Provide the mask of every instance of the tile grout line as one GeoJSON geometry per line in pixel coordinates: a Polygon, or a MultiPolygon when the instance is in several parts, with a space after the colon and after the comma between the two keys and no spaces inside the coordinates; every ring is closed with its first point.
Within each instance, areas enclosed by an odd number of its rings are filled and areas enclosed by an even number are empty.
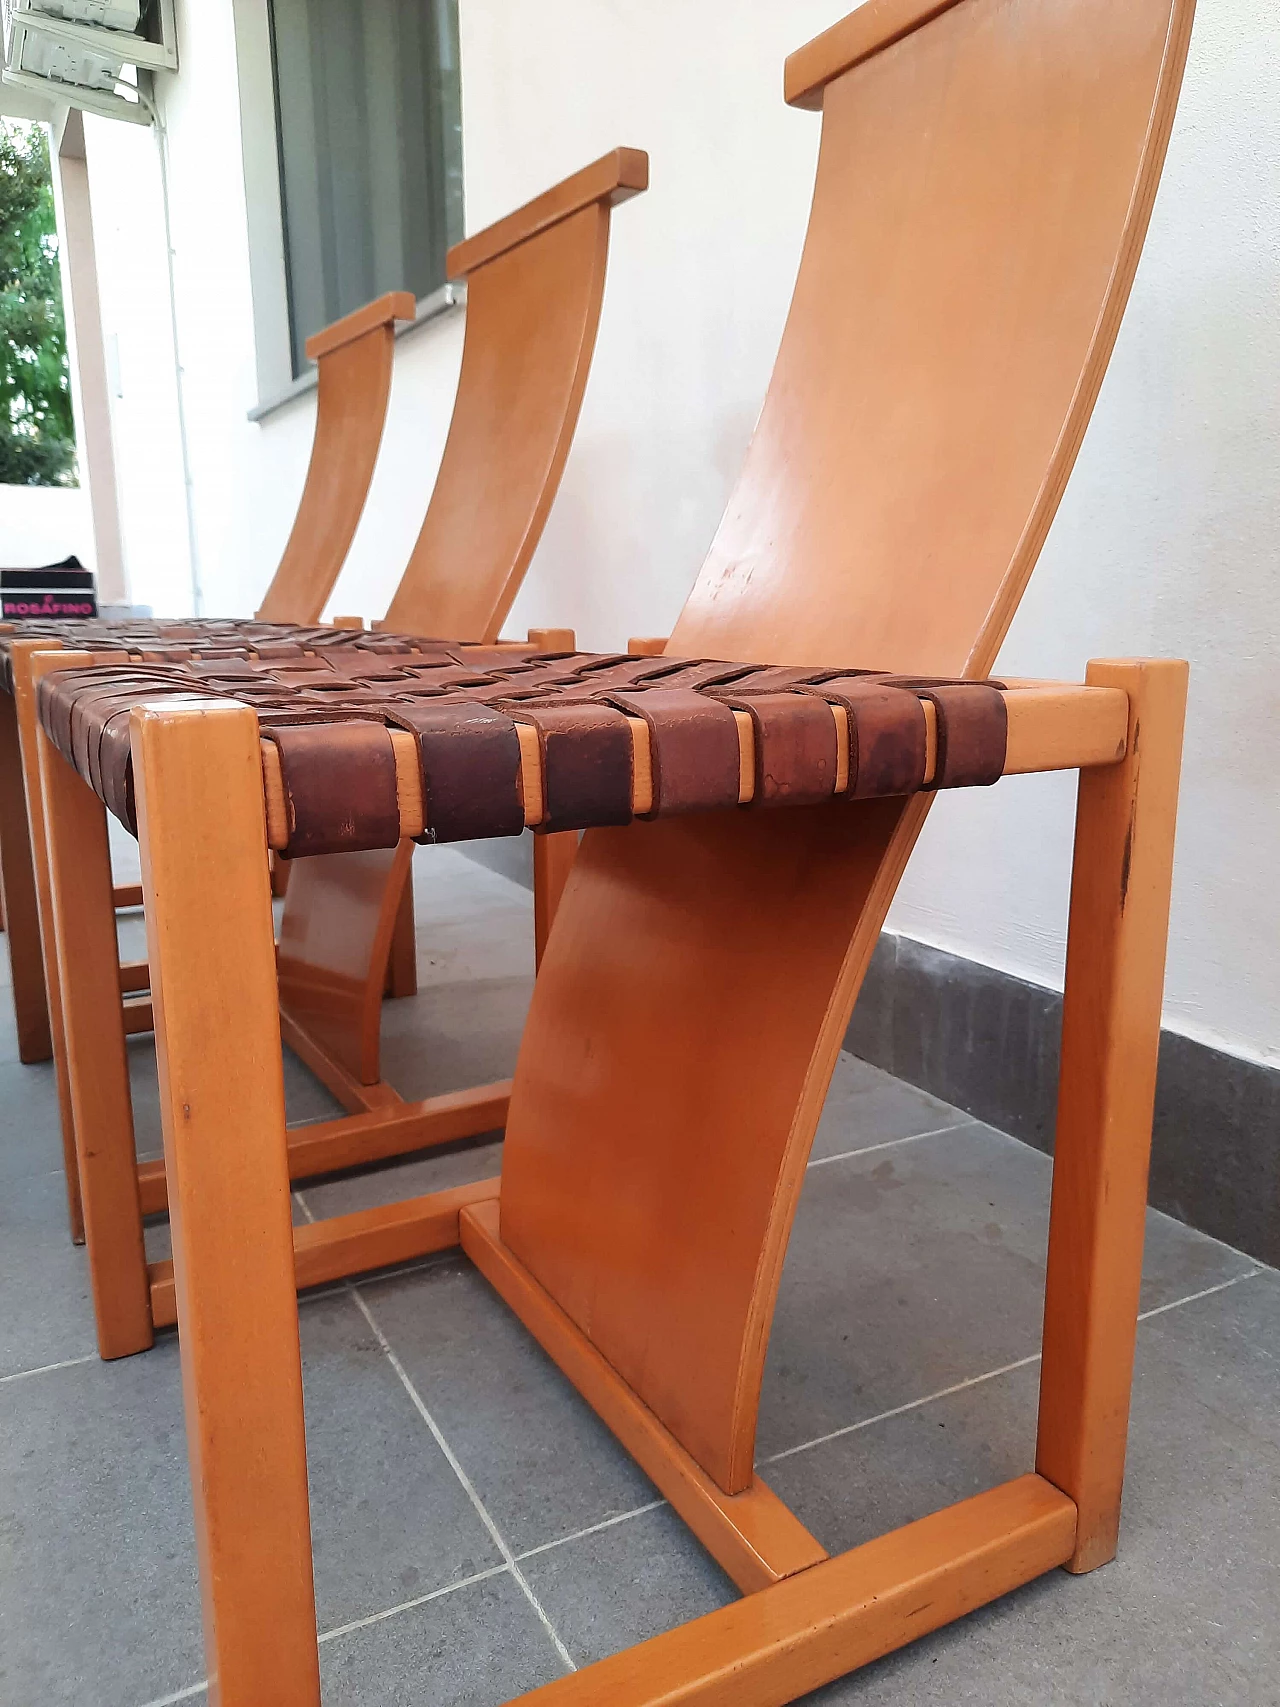
{"type": "Polygon", "coordinates": [[[23,1380],[35,1376],[91,1363],[99,1360],[96,1352],[77,1357],[10,1373],[0,1376],[0,1385],[23,1380]]]}
{"type": "Polygon", "coordinates": [[[1041,1353],[1037,1352],[993,1370],[966,1379],[950,1386],[842,1427],[820,1436],[772,1454],[758,1461],[762,1465],[772,1464],[869,1428],[883,1421],[890,1420],[1040,1361],[1041,1353]]]}
{"type": "Polygon", "coordinates": [[[600,1533],[637,1517],[667,1506],[667,1500],[659,1499],[610,1517],[587,1527],[526,1550],[517,1556],[517,1563],[539,1556],[573,1542],[600,1533]]]}
{"type": "Polygon", "coordinates": [[[808,1163],[806,1171],[834,1162],[851,1159],[960,1130],[968,1126],[982,1124],[971,1117],[966,1116],[960,1120],[937,1128],[918,1133],[907,1134],[894,1139],[835,1154],[815,1158],[808,1163]]]}
{"type": "Polygon", "coordinates": [[[144,1707],[175,1707],[175,1704],[191,1699],[207,1690],[207,1680],[144,1703],[144,1707]]]}
{"type": "Polygon", "coordinates": [[[320,1645],[362,1630],[447,1596],[459,1590],[509,1573],[509,1567],[504,1563],[466,1576],[425,1594],[320,1633],[317,1639],[320,1645]]]}
{"type": "MultiPolygon", "coordinates": [[[[758,1461],[762,1465],[771,1464],[868,1428],[882,1421],[890,1420],[1040,1361],[1042,1353],[1038,1352],[937,1391],[773,1454],[758,1461]]],[[[1220,1283],[1139,1313],[1137,1320],[1141,1323],[1173,1310],[1215,1295],[1267,1272],[1264,1268],[1255,1267],[1220,1283]]]]}
{"type": "Polygon", "coordinates": [[[1268,1271],[1261,1267],[1255,1267],[1225,1281],[1186,1296],[1140,1312],[1137,1319],[1141,1323],[1172,1310],[1217,1294],[1248,1280],[1258,1277],[1268,1271]]]}
{"type": "MultiPolygon", "coordinates": [[[[511,1548],[501,1533],[462,1465],[357,1287],[349,1283],[350,1296],[364,1318],[408,1396],[448,1463],[505,1562],[506,1567],[538,1617],[564,1666],[571,1672],[577,1671],[577,1666],[519,1565],[511,1548]]],[[[300,1192],[294,1192],[294,1197],[305,1215],[313,1221],[314,1217],[300,1192]]]]}

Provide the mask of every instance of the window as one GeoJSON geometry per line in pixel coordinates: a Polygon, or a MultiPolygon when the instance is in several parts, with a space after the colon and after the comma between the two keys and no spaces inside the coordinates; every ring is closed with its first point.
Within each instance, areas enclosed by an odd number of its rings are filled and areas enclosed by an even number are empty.
{"type": "Polygon", "coordinates": [[[270,7],[282,207],[293,373],[305,371],[304,341],[316,330],[389,290],[409,289],[421,300],[445,283],[445,253],[463,235],[457,0],[271,0],[270,7]]]}

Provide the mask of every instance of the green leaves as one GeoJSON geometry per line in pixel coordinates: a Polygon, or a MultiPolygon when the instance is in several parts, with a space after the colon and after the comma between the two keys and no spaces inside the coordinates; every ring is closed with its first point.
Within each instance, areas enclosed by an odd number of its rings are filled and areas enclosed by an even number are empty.
{"type": "Polygon", "coordinates": [[[47,132],[41,125],[4,121],[0,123],[0,484],[76,484],[74,432],[47,132]]]}

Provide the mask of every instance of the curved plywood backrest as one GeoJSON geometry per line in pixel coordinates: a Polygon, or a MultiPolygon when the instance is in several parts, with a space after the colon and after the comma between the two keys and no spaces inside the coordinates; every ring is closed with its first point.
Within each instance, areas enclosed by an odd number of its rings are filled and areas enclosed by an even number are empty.
{"type": "Polygon", "coordinates": [[[395,323],[414,319],[417,305],[409,292],[387,294],[319,332],[307,341],[306,353],[318,366],[316,423],[311,456],[300,504],[283,555],[257,614],[257,620],[316,624],[337,579],[364,507],[381,441],[390,389],[395,323]]]}
{"type": "MultiPolygon", "coordinates": [[[[979,673],[988,669],[1040,547],[1088,419],[1135,269],[1176,103],[1191,20],[1191,0],[875,0],[790,62],[790,94],[823,107],[823,138],[811,224],[777,368],[740,482],[670,645],[674,653],[735,659],[979,673]]],[[[541,964],[515,1076],[504,1149],[500,1231],[504,1242],[696,1461],[730,1495],[750,1486],[759,1393],[776,1289],[814,1132],[854,1000],[928,804],[919,797],[769,813],[752,809],[590,832],[584,839],[541,964]]]]}
{"type": "Polygon", "coordinates": [[[787,98],[823,109],[821,150],[808,238],[771,387],[735,493],[670,644],[675,653],[779,662],[840,663],[947,673],[988,671],[1041,547],[1090,415],[1132,280],[1169,132],[1193,8],[1187,0],[875,0],[794,56],[788,65],[787,98]]]}
{"type": "Polygon", "coordinates": [[[417,543],[382,626],[399,631],[478,641],[496,639],[542,533],[574,433],[593,351],[605,279],[610,208],[647,187],[648,160],[640,150],[618,149],[449,253],[450,276],[468,278],[467,320],[462,365],[451,425],[432,498],[417,543]]]}

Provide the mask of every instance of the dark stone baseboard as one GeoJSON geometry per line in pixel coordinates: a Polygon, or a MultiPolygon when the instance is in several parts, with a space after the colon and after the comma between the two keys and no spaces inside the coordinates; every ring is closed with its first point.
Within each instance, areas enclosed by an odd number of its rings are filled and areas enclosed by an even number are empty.
{"type": "MultiPolygon", "coordinates": [[[[884,934],[879,944],[844,1043],[851,1052],[1048,1153],[1052,1154],[1063,998],[1058,993],[905,937],[884,934]]],[[[1272,1265],[1280,1266],[1280,1073],[1165,1030],[1160,1047],[1150,1197],[1153,1206],[1272,1265]]]]}

